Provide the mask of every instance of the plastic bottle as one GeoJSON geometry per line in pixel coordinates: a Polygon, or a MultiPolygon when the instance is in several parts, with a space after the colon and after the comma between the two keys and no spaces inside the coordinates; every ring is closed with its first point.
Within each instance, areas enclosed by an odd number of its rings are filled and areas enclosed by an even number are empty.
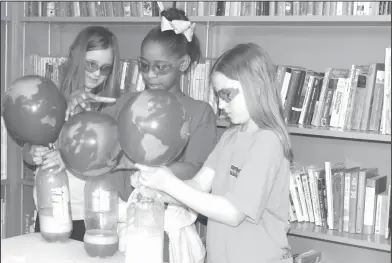
{"type": "Polygon", "coordinates": [[[84,247],[86,252],[92,257],[101,257],[101,258],[113,256],[118,249],[119,239],[117,234],[118,212],[118,193],[114,186],[109,181],[107,176],[101,176],[99,177],[94,177],[88,180],[85,186],[85,222],[86,232],[84,238],[84,247]]]}
{"type": "Polygon", "coordinates": [[[72,224],[69,189],[68,178],[65,169],[59,169],[59,166],[56,166],[46,169],[39,168],[36,174],[35,182],[37,195],[37,202],[41,235],[49,242],[63,242],[69,239],[72,232],[72,224]]]}
{"type": "Polygon", "coordinates": [[[138,262],[149,263],[162,263],[163,261],[164,224],[164,218],[165,210],[164,203],[159,200],[159,198],[147,198],[139,196],[138,201],[130,203],[127,213],[127,236],[126,241],[125,262],[128,263],[138,262]]]}

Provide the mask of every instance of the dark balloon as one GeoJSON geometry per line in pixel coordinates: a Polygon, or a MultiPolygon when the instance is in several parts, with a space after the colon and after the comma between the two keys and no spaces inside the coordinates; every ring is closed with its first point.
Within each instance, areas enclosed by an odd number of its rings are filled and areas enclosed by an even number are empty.
{"type": "Polygon", "coordinates": [[[103,113],[97,112],[91,112],[85,111],[71,117],[64,126],[59,137],[59,150],[61,158],[68,169],[76,175],[87,176],[100,176],[110,173],[116,166],[122,155],[122,151],[117,138],[117,123],[115,119],[103,113]]]}
{"type": "Polygon", "coordinates": [[[36,145],[47,145],[56,141],[58,137],[65,120],[65,112],[67,107],[67,103],[65,98],[59,90],[54,82],[41,76],[29,75],[17,79],[16,81],[12,83],[2,103],[2,112],[6,128],[10,132],[12,137],[36,145]]]}
{"type": "Polygon", "coordinates": [[[173,161],[183,150],[188,142],[189,134],[189,121],[187,120],[185,110],[173,93],[162,90],[146,90],[133,97],[126,102],[119,115],[118,119],[119,133],[118,137],[121,146],[125,153],[131,161],[146,165],[156,166],[165,165],[173,161]]]}

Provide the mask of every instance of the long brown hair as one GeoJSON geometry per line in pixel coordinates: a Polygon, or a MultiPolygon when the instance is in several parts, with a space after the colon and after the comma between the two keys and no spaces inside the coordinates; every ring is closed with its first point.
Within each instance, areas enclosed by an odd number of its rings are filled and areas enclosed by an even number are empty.
{"type": "Polygon", "coordinates": [[[119,75],[119,68],[120,58],[117,38],[113,33],[104,27],[96,26],[90,26],[81,30],[70,47],[67,61],[65,62],[62,76],[60,83],[60,89],[66,98],[68,99],[71,94],[77,90],[84,89],[85,81],[85,60],[86,52],[94,50],[101,50],[111,48],[113,52],[113,68],[112,72],[102,84],[95,89],[95,93],[105,96],[112,97],[118,97],[116,87],[119,75]]]}
{"type": "Polygon", "coordinates": [[[275,79],[275,68],[267,53],[258,45],[253,43],[240,44],[222,54],[211,69],[210,77],[215,72],[219,72],[223,74],[228,78],[239,81],[242,87],[246,104],[250,115],[252,119],[260,129],[267,129],[273,131],[280,139],[284,152],[285,157],[291,162],[293,158],[293,154],[291,146],[291,142],[283,116],[283,110],[280,97],[275,79]]]}

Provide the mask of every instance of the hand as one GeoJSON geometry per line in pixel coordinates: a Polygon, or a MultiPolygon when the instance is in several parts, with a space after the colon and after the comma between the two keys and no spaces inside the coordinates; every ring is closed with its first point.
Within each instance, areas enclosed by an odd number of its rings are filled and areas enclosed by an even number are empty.
{"type": "Polygon", "coordinates": [[[177,179],[177,178],[173,173],[171,170],[166,167],[148,167],[143,165],[137,164],[135,164],[135,167],[139,169],[139,173],[140,173],[138,180],[139,183],[143,186],[166,192],[172,181],[177,179]]]}
{"type": "Polygon", "coordinates": [[[33,145],[30,150],[30,154],[35,165],[41,165],[45,159],[45,156],[52,151],[51,150],[49,147],[46,147],[37,145],[33,145]]]}
{"type": "Polygon", "coordinates": [[[131,184],[134,189],[137,189],[138,193],[143,197],[150,198],[155,198],[159,192],[160,196],[161,195],[163,194],[159,191],[146,187],[139,182],[140,177],[141,173],[140,171],[135,171],[131,176],[131,184]]]}
{"type": "Polygon", "coordinates": [[[131,176],[130,180],[131,182],[131,186],[135,189],[140,187],[141,186],[139,181],[140,175],[140,171],[135,171],[131,176]]]}
{"type": "Polygon", "coordinates": [[[47,169],[56,166],[60,166],[58,167],[58,171],[59,171],[65,168],[65,164],[63,162],[59,153],[60,152],[56,150],[52,150],[51,152],[46,155],[45,154],[45,159],[42,163],[42,169],[47,169]]]}
{"type": "Polygon", "coordinates": [[[90,105],[90,103],[112,103],[117,102],[115,98],[106,97],[102,97],[89,92],[81,91],[83,90],[79,90],[73,93],[72,93],[69,99],[67,107],[65,119],[66,121],[72,116],[75,114],[75,111],[78,106],[85,110],[91,110],[90,105]]]}
{"type": "Polygon", "coordinates": [[[43,170],[57,165],[59,166],[59,170],[63,169],[65,166],[60,156],[59,152],[55,149],[53,145],[50,145],[50,148],[41,146],[33,146],[32,148],[31,155],[33,156],[33,160],[36,164],[37,165],[41,165],[43,170]]]}

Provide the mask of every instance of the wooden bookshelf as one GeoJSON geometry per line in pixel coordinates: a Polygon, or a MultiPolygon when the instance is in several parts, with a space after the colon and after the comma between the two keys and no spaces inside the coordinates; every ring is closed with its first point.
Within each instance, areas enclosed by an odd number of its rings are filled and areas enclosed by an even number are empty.
{"type": "MultiPolygon", "coordinates": [[[[236,16],[232,17],[228,16],[198,16],[190,17],[191,21],[199,23],[205,23],[209,22],[213,25],[243,26],[247,25],[256,26],[268,25],[275,26],[331,26],[391,26],[391,21],[390,16],[381,15],[379,16],[252,16],[247,17],[243,16],[236,16]]],[[[159,17],[26,17],[21,21],[32,23],[103,23],[142,24],[154,24],[159,23],[160,19],[159,17]]]]}
{"type": "MultiPolygon", "coordinates": [[[[276,64],[296,65],[319,71],[329,67],[349,68],[353,64],[367,64],[382,61],[386,47],[390,44],[390,34],[391,19],[389,14],[380,16],[256,16],[252,17],[236,16],[197,16],[189,18],[201,26],[197,32],[206,53],[204,57],[217,58],[224,50],[240,42],[252,42],[260,44],[269,53],[276,64]]],[[[11,33],[10,53],[13,59],[10,71],[10,81],[23,74],[22,66],[31,54],[64,56],[75,34],[85,26],[92,24],[102,24],[109,28],[118,36],[122,57],[130,58],[138,55],[140,43],[150,26],[159,25],[160,17],[24,17],[23,3],[10,3],[7,20],[12,29],[11,33]]],[[[383,174],[388,174],[389,184],[391,165],[390,161],[391,136],[371,132],[345,131],[329,128],[305,127],[289,124],[288,129],[292,139],[294,153],[302,164],[313,164],[344,159],[354,164],[359,164],[364,167],[378,166],[383,174]]],[[[313,248],[323,252],[323,259],[327,262],[363,263],[374,262],[384,263],[385,254],[390,256],[390,241],[376,236],[351,235],[318,227],[308,223],[293,223],[289,232],[289,241],[295,254],[313,248]]],[[[22,191],[22,197],[6,208],[19,207],[24,202],[32,200],[31,193],[34,182],[27,177],[23,178],[19,162],[12,160],[13,155],[10,159],[9,174],[16,175],[9,179],[20,185],[9,190],[19,195],[22,191]]],[[[15,212],[7,217],[7,221],[15,225],[12,230],[10,236],[20,234],[21,219],[16,218],[19,211],[15,212]]],[[[227,121],[219,120],[218,125],[220,132],[229,126],[227,121]]]]}
{"type": "Polygon", "coordinates": [[[295,222],[290,224],[289,235],[294,236],[310,238],[329,242],[336,243],[363,248],[377,250],[385,252],[389,252],[391,249],[391,239],[385,239],[384,235],[375,235],[353,234],[344,232],[340,232],[336,230],[330,230],[324,227],[317,226],[312,223],[299,223],[295,222]]]}
{"type": "Polygon", "coordinates": [[[9,184],[9,180],[7,179],[2,179],[1,182],[2,187],[4,185],[8,185],[9,184]]]}
{"type": "Polygon", "coordinates": [[[34,186],[34,180],[32,179],[21,179],[20,182],[20,184],[27,186],[34,186]]]}
{"type": "MultiPolygon", "coordinates": [[[[330,127],[318,127],[312,126],[292,125],[288,125],[288,133],[295,135],[302,135],[316,137],[325,137],[330,138],[345,139],[356,140],[377,142],[384,143],[391,143],[391,135],[380,134],[376,132],[364,131],[357,131],[355,130],[347,131],[336,128],[330,127]]],[[[217,123],[218,127],[222,128],[226,128],[229,126],[229,122],[224,119],[219,119],[217,123]]]]}

